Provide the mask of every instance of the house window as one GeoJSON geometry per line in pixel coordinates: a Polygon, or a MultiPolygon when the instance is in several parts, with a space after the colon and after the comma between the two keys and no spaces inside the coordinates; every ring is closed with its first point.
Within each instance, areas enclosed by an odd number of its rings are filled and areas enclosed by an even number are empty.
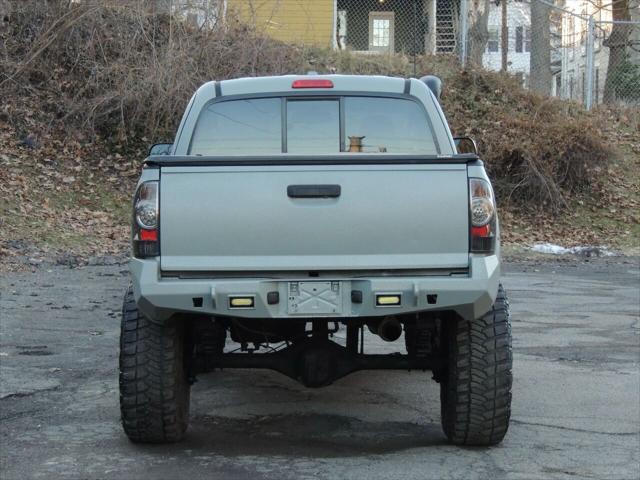
{"type": "Polygon", "coordinates": [[[530,52],[531,48],[531,35],[530,28],[522,26],[517,26],[516,28],[515,51],[519,53],[530,52]]]}
{"type": "Polygon", "coordinates": [[[369,17],[369,49],[375,51],[390,52],[394,51],[394,12],[370,12],[369,17]]]}
{"type": "Polygon", "coordinates": [[[389,19],[373,19],[373,23],[372,44],[375,47],[388,47],[389,45],[390,23],[389,19]]]}
{"type": "Polygon", "coordinates": [[[489,32],[488,30],[489,35],[487,45],[487,51],[493,53],[498,52],[500,44],[500,37],[498,27],[489,27],[489,32]]]}

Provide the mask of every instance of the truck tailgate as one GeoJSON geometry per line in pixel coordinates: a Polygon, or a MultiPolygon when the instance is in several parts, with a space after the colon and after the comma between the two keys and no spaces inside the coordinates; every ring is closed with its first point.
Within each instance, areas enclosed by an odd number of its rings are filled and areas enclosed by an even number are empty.
{"type": "Polygon", "coordinates": [[[467,171],[465,164],[450,164],[384,165],[261,166],[173,166],[161,168],[160,211],[161,268],[165,271],[258,271],[459,268],[468,266],[468,241],[469,236],[467,171]],[[340,185],[340,196],[327,198],[293,198],[288,195],[288,186],[340,185]]]}

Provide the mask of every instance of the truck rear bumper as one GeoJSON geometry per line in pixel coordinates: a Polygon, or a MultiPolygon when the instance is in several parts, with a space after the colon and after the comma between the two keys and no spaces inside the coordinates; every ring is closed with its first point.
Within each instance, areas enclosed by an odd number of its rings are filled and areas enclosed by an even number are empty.
{"type": "Polygon", "coordinates": [[[350,278],[347,272],[338,279],[311,278],[197,279],[163,278],[161,274],[159,259],[132,259],[130,265],[136,302],[145,315],[159,321],[165,320],[179,312],[249,318],[333,318],[370,317],[430,311],[453,310],[466,319],[477,318],[489,310],[496,297],[500,274],[500,263],[497,256],[479,256],[471,255],[469,273],[432,276],[375,276],[350,278]],[[292,313],[288,298],[290,281],[308,282],[315,281],[336,280],[342,292],[338,313],[292,313]],[[401,305],[376,305],[376,297],[381,294],[400,295],[401,305]],[[230,298],[235,296],[253,298],[253,306],[249,308],[231,308],[230,298]],[[278,302],[274,303],[273,292],[278,292],[278,302]],[[352,297],[352,291],[362,292],[352,297]],[[267,298],[271,292],[271,304],[267,298]]]}

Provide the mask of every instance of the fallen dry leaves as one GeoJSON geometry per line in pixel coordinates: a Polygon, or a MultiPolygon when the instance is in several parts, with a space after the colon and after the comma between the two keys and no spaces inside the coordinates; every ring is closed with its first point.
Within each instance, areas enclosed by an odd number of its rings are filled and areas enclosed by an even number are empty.
{"type": "Polygon", "coordinates": [[[82,143],[68,137],[62,132],[39,138],[39,145],[35,148],[28,146],[12,127],[5,122],[0,122],[0,264],[28,263],[33,264],[68,253],[81,257],[122,254],[128,247],[129,228],[125,218],[131,191],[140,170],[140,160],[116,158],[105,153],[108,148],[91,143],[82,143]]]}
{"type": "MultiPolygon", "coordinates": [[[[130,197],[139,174],[144,151],[125,152],[123,148],[101,142],[76,140],[62,130],[37,137],[37,144],[34,149],[9,123],[0,121],[0,269],[32,268],[41,262],[71,255],[77,260],[95,256],[122,255],[128,252],[130,197]]],[[[500,212],[503,243],[529,246],[540,241],[554,243],[564,246],[587,245],[606,245],[625,248],[637,246],[640,221],[640,135],[613,130],[608,134],[623,153],[598,174],[590,190],[572,197],[570,206],[556,216],[539,209],[524,208],[522,204],[502,205],[500,212]]]]}

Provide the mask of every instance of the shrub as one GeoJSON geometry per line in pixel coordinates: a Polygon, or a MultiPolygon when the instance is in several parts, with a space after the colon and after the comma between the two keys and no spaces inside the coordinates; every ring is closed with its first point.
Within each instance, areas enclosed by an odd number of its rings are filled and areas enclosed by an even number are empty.
{"type": "MultiPolygon", "coordinates": [[[[206,80],[306,72],[412,75],[414,67],[410,59],[401,54],[372,56],[285,44],[261,35],[252,27],[232,17],[213,29],[196,29],[174,17],[145,8],[143,2],[43,2],[36,0],[12,0],[8,26],[0,31],[0,92],[19,114],[10,118],[18,129],[57,127],[80,134],[137,146],[152,139],[163,140],[171,138],[190,95],[206,80]]],[[[461,70],[453,56],[422,56],[415,66],[418,76],[428,73],[439,74],[444,81],[443,107],[456,134],[475,136],[501,199],[556,211],[566,205],[566,196],[589,186],[593,169],[612,155],[598,130],[595,117],[586,113],[577,104],[543,97],[523,90],[512,76],[475,69],[461,70]]]]}

